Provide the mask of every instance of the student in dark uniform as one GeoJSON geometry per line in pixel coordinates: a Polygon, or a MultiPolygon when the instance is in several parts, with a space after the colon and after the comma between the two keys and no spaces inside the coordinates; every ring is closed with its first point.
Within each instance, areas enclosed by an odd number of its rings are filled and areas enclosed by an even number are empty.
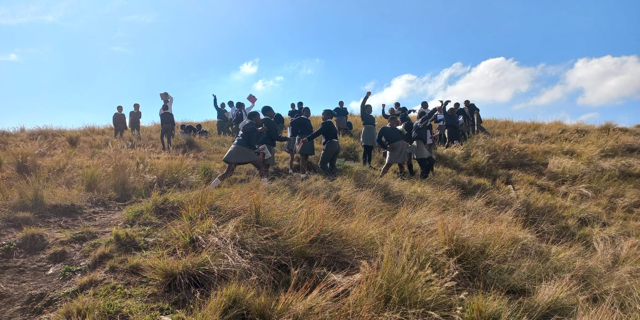
{"type": "Polygon", "coordinates": [[[118,138],[118,135],[122,140],[124,132],[126,129],[127,131],[127,124],[126,117],[123,113],[123,107],[121,106],[117,106],[117,111],[113,116],[114,138],[118,138]]]}
{"type": "Polygon", "coordinates": [[[459,119],[457,113],[455,109],[446,110],[447,104],[446,102],[442,107],[446,130],[447,140],[447,147],[454,145],[459,145],[460,141],[459,132],[459,119]]]}
{"type": "Polygon", "coordinates": [[[420,178],[424,179],[427,178],[430,172],[433,172],[433,168],[435,163],[435,160],[432,155],[427,146],[430,142],[428,126],[429,121],[437,111],[437,109],[433,109],[428,113],[424,110],[420,110],[418,114],[418,118],[414,124],[412,134],[414,150],[414,154],[421,170],[420,178]]]}
{"type": "Polygon", "coordinates": [[[337,127],[340,134],[348,134],[349,132],[347,124],[348,120],[349,111],[345,106],[344,108],[344,104],[343,100],[338,102],[338,107],[336,107],[333,111],[336,116],[336,127],[337,127]]]}
{"type": "Polygon", "coordinates": [[[218,186],[226,179],[232,175],[238,165],[251,164],[257,169],[264,182],[267,176],[263,170],[262,161],[255,152],[258,136],[266,130],[266,127],[262,126],[259,112],[252,111],[247,116],[249,120],[241,129],[233,144],[224,157],[223,160],[227,165],[225,172],[221,174],[211,183],[210,187],[214,188],[218,186]]]}
{"type": "Polygon", "coordinates": [[[276,124],[278,129],[278,133],[281,135],[284,128],[285,119],[284,118],[280,113],[275,113],[273,120],[276,124]]]}
{"type": "Polygon", "coordinates": [[[387,114],[385,108],[385,104],[382,104],[382,117],[387,120],[391,117],[396,117],[396,109],[392,108],[389,109],[389,114],[387,114]]]}
{"type": "Polygon", "coordinates": [[[169,149],[171,149],[171,140],[173,136],[175,127],[175,122],[173,114],[169,112],[169,107],[166,103],[162,108],[162,113],[160,114],[161,126],[161,140],[163,151],[166,150],[165,142],[164,140],[166,136],[167,142],[169,149]]]}
{"type": "Polygon", "coordinates": [[[271,106],[264,106],[261,110],[264,117],[262,120],[262,124],[267,130],[261,133],[256,144],[260,146],[265,144],[271,156],[267,158],[262,161],[265,177],[268,177],[270,167],[275,165],[275,157],[276,149],[275,151],[276,142],[279,141],[285,142],[290,140],[289,138],[281,136],[276,124],[273,119],[275,117],[275,113],[271,106]]]}
{"type": "Polygon", "coordinates": [[[386,161],[380,173],[380,177],[384,176],[393,165],[394,164],[398,165],[400,175],[404,174],[404,164],[407,160],[407,146],[404,140],[404,135],[398,127],[399,121],[394,115],[388,119],[388,126],[382,127],[379,131],[377,135],[376,141],[381,148],[387,151],[386,161]]]}
{"type": "Polygon", "coordinates": [[[471,127],[473,134],[477,134],[476,129],[484,134],[489,135],[489,133],[482,125],[482,119],[480,115],[480,111],[478,107],[473,103],[469,103],[471,102],[469,100],[465,100],[464,103],[465,107],[467,110],[471,118],[471,127]],[[477,124],[476,121],[476,112],[477,114],[477,124]]]}
{"type": "Polygon", "coordinates": [[[236,108],[235,113],[233,117],[233,132],[234,136],[238,136],[238,135],[240,131],[240,124],[244,121],[246,116],[248,119],[248,115],[245,109],[245,105],[241,102],[237,102],[235,105],[236,108]]]}
{"type": "Polygon", "coordinates": [[[335,177],[337,171],[336,167],[336,163],[340,149],[338,138],[337,130],[332,120],[334,116],[333,111],[329,109],[325,109],[322,113],[322,123],[318,129],[307,137],[301,140],[303,144],[313,140],[322,134],[323,144],[323,150],[320,158],[319,165],[326,175],[332,178],[335,177]]]}
{"type": "Polygon", "coordinates": [[[219,107],[217,101],[217,96],[213,93],[213,102],[217,115],[217,133],[220,137],[220,135],[230,135],[229,126],[229,120],[227,114],[226,116],[227,110],[224,108],[226,107],[223,101],[219,107]]]}
{"type": "Polygon", "coordinates": [[[289,128],[288,128],[290,140],[285,146],[285,150],[289,155],[289,174],[293,174],[293,165],[295,156],[296,142],[296,137],[291,132],[291,124],[294,119],[298,117],[302,114],[296,107],[295,102],[290,104],[291,109],[288,113],[289,119],[289,128]]]}
{"type": "Polygon", "coordinates": [[[372,106],[366,103],[372,92],[367,92],[364,98],[361,103],[360,110],[360,114],[362,122],[363,128],[361,136],[361,144],[363,147],[363,166],[368,166],[369,168],[373,168],[371,164],[372,160],[373,149],[375,145],[376,133],[376,123],[375,119],[372,115],[372,106]]]}
{"type": "Polygon", "coordinates": [[[138,140],[141,140],[140,127],[140,122],[142,115],[141,111],[138,109],[140,109],[140,105],[136,102],[133,106],[134,110],[130,111],[129,118],[129,127],[131,131],[132,136],[137,135],[138,140]]]}
{"type": "Polygon", "coordinates": [[[303,107],[302,116],[295,118],[291,121],[291,138],[293,141],[295,136],[295,143],[296,149],[301,143],[303,145],[296,151],[300,156],[300,167],[301,177],[303,180],[307,178],[307,165],[309,156],[315,155],[315,148],[313,140],[302,143],[302,139],[304,139],[313,133],[313,127],[311,121],[309,120],[310,114],[310,109],[307,107],[303,107]]]}
{"type": "Polygon", "coordinates": [[[402,130],[404,134],[404,142],[408,145],[407,152],[407,168],[411,176],[415,175],[413,164],[413,155],[414,151],[412,134],[413,130],[413,123],[410,117],[406,115],[402,115],[404,116],[398,120],[400,120],[402,130]]]}
{"type": "Polygon", "coordinates": [[[197,132],[195,133],[199,136],[209,137],[208,136],[209,134],[207,130],[203,128],[201,124],[197,124],[196,127],[197,132]]]}
{"type": "Polygon", "coordinates": [[[468,114],[464,108],[460,108],[460,105],[457,101],[454,105],[454,109],[456,110],[456,114],[458,117],[459,125],[458,129],[459,127],[460,142],[464,142],[468,139],[470,130],[469,121],[470,123],[471,119],[468,114]]]}

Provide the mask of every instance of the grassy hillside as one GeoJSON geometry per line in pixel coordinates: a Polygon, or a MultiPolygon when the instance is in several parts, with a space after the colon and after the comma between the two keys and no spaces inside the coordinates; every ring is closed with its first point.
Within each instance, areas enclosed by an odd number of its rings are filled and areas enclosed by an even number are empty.
{"type": "MultiPolygon", "coordinates": [[[[0,133],[0,310],[6,319],[157,319],[161,316],[183,319],[640,319],[640,125],[632,128],[487,120],[484,125],[494,136],[476,137],[462,148],[437,150],[436,175],[423,182],[416,177],[400,180],[392,173],[382,179],[359,164],[361,149],[356,138],[341,139],[340,177],[332,183],[317,173],[302,183],[297,175],[287,175],[285,152],[276,153],[279,169],[272,170],[270,185],[261,184],[252,167],[239,167],[235,175],[213,191],[203,188],[225,167],[221,160],[233,139],[214,137],[192,141],[177,139],[173,153],[160,152],[159,127],[143,127],[143,141],[114,141],[110,128],[87,127],[81,130],[34,129],[0,133]]],[[[378,151],[373,157],[379,169],[383,159],[378,151]]],[[[320,148],[311,160],[315,172],[320,148]]],[[[358,119],[353,119],[357,132],[361,126],[358,119]]],[[[212,132],[215,122],[204,124],[212,132]]]]}

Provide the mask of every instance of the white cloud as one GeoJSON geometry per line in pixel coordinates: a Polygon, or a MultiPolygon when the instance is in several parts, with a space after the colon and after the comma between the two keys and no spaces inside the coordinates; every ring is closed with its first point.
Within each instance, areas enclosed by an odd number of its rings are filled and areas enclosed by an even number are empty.
{"type": "Polygon", "coordinates": [[[0,6],[0,25],[13,25],[34,22],[56,22],[64,13],[69,3],[68,1],[58,3],[52,7],[46,7],[38,5],[29,5],[23,4],[9,7],[5,6],[0,6]]]}
{"type": "Polygon", "coordinates": [[[147,24],[155,22],[157,19],[157,15],[155,14],[136,14],[132,15],[128,15],[120,19],[123,21],[132,22],[143,23],[147,24]]]}
{"type": "Polygon", "coordinates": [[[131,50],[129,48],[118,46],[113,46],[109,48],[112,52],[113,51],[121,53],[127,53],[127,54],[131,53],[131,50]]]}
{"type": "Polygon", "coordinates": [[[321,68],[324,63],[323,59],[316,58],[314,59],[309,59],[305,60],[297,61],[285,66],[285,71],[296,72],[301,75],[310,75],[314,74],[321,68]]]}
{"type": "Polygon", "coordinates": [[[363,86],[362,89],[366,91],[373,91],[373,90],[375,87],[376,82],[374,81],[370,81],[370,82],[363,86]]]}
{"type": "Polygon", "coordinates": [[[563,113],[552,115],[542,121],[548,122],[552,122],[559,121],[567,124],[588,123],[598,123],[597,119],[601,117],[599,113],[593,112],[591,113],[587,113],[581,116],[576,119],[574,119],[566,113],[563,113]]]}
{"type": "Polygon", "coordinates": [[[0,61],[18,61],[19,59],[18,55],[14,53],[10,53],[12,54],[4,55],[0,55],[0,61]]]}
{"type": "MultiPolygon", "coordinates": [[[[480,102],[493,102],[502,103],[511,101],[516,94],[528,91],[537,73],[537,68],[520,66],[516,61],[502,57],[485,60],[475,67],[465,66],[459,62],[455,63],[450,67],[444,69],[434,76],[428,75],[421,77],[411,74],[405,74],[392,79],[390,84],[378,92],[373,93],[368,102],[377,107],[383,103],[388,104],[405,99],[419,100],[438,99],[464,100],[468,99],[480,102]]],[[[360,101],[353,101],[348,105],[353,109],[359,109],[360,101]]]]}
{"type": "Polygon", "coordinates": [[[569,95],[577,91],[581,93],[576,102],[578,105],[597,106],[622,103],[627,100],[640,98],[640,61],[637,55],[616,57],[608,55],[600,58],[581,58],[565,73],[557,84],[544,90],[537,96],[527,103],[518,107],[545,105],[568,98],[569,95]]]}
{"type": "Polygon", "coordinates": [[[280,83],[285,79],[281,76],[278,76],[271,80],[259,79],[253,86],[254,89],[258,91],[264,91],[269,90],[280,85],[280,83]]]}
{"type": "Polygon", "coordinates": [[[246,62],[239,67],[239,75],[251,75],[257,73],[259,59],[256,58],[256,59],[246,62]]]}

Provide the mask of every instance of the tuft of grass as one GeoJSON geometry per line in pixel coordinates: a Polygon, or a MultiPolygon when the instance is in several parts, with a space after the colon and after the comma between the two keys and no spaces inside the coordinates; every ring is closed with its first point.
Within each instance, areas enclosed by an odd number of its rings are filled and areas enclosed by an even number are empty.
{"type": "Polygon", "coordinates": [[[27,212],[15,212],[8,211],[4,212],[0,212],[0,221],[4,226],[9,227],[22,227],[29,226],[33,225],[35,221],[33,213],[27,212]]]}
{"type": "Polygon", "coordinates": [[[35,228],[31,227],[26,227],[22,232],[18,234],[18,239],[17,241],[19,248],[29,253],[33,253],[38,252],[43,250],[47,247],[48,243],[46,237],[46,233],[44,229],[35,228]]]}
{"type": "Polygon", "coordinates": [[[126,253],[136,251],[142,248],[141,242],[135,234],[129,230],[114,228],[112,231],[113,242],[117,251],[126,253]]]}
{"type": "Polygon", "coordinates": [[[47,260],[51,263],[56,264],[64,262],[67,258],[69,254],[67,250],[64,248],[58,248],[49,252],[47,256],[47,260]]]}
{"type": "Polygon", "coordinates": [[[19,210],[27,210],[36,213],[42,212],[45,208],[45,197],[43,187],[41,184],[35,181],[31,181],[30,183],[22,187],[17,188],[17,198],[14,207],[19,210]]]}
{"type": "Polygon", "coordinates": [[[67,242],[72,243],[84,243],[98,238],[97,234],[92,230],[89,228],[83,228],[79,230],[74,232],[69,232],[67,235],[67,242]]]}
{"type": "Polygon", "coordinates": [[[164,256],[154,257],[148,259],[145,267],[147,276],[155,281],[160,289],[166,292],[186,296],[191,296],[204,289],[210,289],[215,282],[219,280],[218,275],[211,262],[207,256],[199,256],[191,255],[184,257],[175,257],[164,256]]]}
{"type": "Polygon", "coordinates": [[[114,167],[109,175],[110,179],[111,189],[114,192],[116,201],[124,202],[130,200],[133,195],[133,187],[129,171],[127,167],[117,168],[114,167]]]}
{"type": "Polygon", "coordinates": [[[94,272],[86,275],[82,277],[77,278],[76,282],[77,290],[80,292],[84,292],[88,290],[96,287],[102,282],[102,278],[99,274],[94,272]]]}
{"type": "Polygon", "coordinates": [[[79,145],[81,138],[81,137],[79,134],[75,133],[71,133],[66,136],[66,140],[70,147],[75,149],[79,145]]]}
{"type": "Polygon", "coordinates": [[[101,182],[103,178],[102,172],[99,168],[95,167],[89,167],[84,170],[82,176],[83,185],[85,191],[92,193],[97,192],[100,188],[101,182]]]}
{"type": "Polygon", "coordinates": [[[114,257],[114,248],[112,244],[107,244],[99,247],[94,251],[92,252],[90,256],[88,265],[89,269],[94,270],[101,265],[114,257]]]}
{"type": "Polygon", "coordinates": [[[23,149],[16,150],[12,154],[15,165],[15,171],[20,175],[25,177],[30,176],[37,172],[39,165],[37,161],[35,153],[29,150],[23,149]]]}

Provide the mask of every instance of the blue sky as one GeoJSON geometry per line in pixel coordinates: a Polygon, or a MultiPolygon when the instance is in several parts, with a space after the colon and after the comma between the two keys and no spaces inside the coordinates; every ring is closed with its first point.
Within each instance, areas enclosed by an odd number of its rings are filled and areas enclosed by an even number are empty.
{"type": "Polygon", "coordinates": [[[426,100],[434,104],[438,99],[471,100],[480,107],[483,116],[527,120],[599,123],[610,120],[622,125],[640,124],[640,1],[336,1],[332,0],[268,1],[165,1],[1,0],[0,7],[0,90],[2,96],[0,128],[45,126],[76,127],[88,124],[108,125],[117,105],[123,105],[127,114],[135,101],[141,104],[144,123],[158,121],[159,93],[167,90],[175,99],[174,112],[177,119],[198,121],[215,117],[210,94],[215,92],[221,100],[244,100],[250,92],[258,97],[258,106],[270,105],[283,114],[291,102],[304,101],[316,115],[322,109],[335,107],[340,99],[355,107],[368,89],[374,93],[370,101],[379,114],[380,104],[398,101],[411,108],[426,100]]]}

